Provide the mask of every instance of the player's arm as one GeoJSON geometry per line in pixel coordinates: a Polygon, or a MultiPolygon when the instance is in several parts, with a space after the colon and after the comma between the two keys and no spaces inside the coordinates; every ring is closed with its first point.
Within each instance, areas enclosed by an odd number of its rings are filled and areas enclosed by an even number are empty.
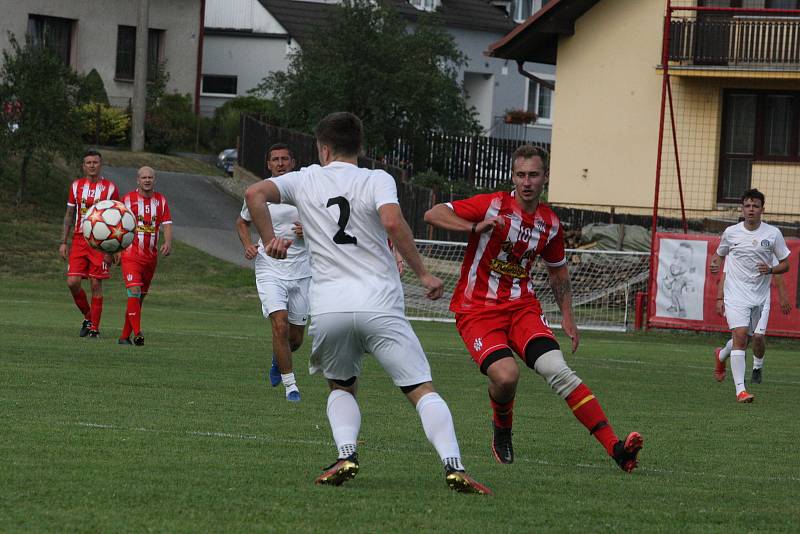
{"type": "Polygon", "coordinates": [[[172,248],[173,232],[173,226],[170,222],[170,224],[164,224],[163,227],[164,242],[160,249],[162,256],[169,256],[171,252],[172,248]]]}
{"type": "Polygon", "coordinates": [[[75,206],[67,205],[65,216],[63,221],[61,239],[59,248],[59,252],[63,260],[68,260],[68,248],[67,241],[69,233],[73,226],[75,214],[75,206]]]}
{"type": "Polygon", "coordinates": [[[556,302],[561,312],[562,316],[561,326],[564,331],[572,341],[572,350],[573,354],[578,348],[579,344],[579,335],[577,327],[574,320],[572,305],[572,290],[569,272],[566,264],[555,267],[548,266],[549,284],[552,290],[556,302]]]}
{"type": "Polygon", "coordinates": [[[443,282],[428,272],[416,247],[411,230],[404,218],[398,204],[390,203],[379,206],[378,211],[382,223],[395,249],[406,262],[409,268],[413,271],[427,291],[426,296],[432,300],[440,298],[443,293],[443,282]]]}
{"type": "Polygon", "coordinates": [[[250,231],[250,221],[245,220],[241,215],[237,217],[236,225],[237,233],[244,248],[244,255],[246,259],[251,260],[255,258],[258,253],[258,249],[256,245],[252,243],[250,231]]]}
{"type": "Polygon", "coordinates": [[[713,274],[717,274],[720,272],[720,268],[724,258],[717,253],[715,253],[712,258],[709,264],[709,271],[713,274]]]}
{"type": "Polygon", "coordinates": [[[760,273],[765,275],[776,274],[782,274],[788,272],[789,268],[789,255],[782,260],[779,261],[777,265],[769,266],[762,262],[757,263],[757,268],[760,273]]]}
{"type": "Polygon", "coordinates": [[[270,214],[266,202],[280,203],[281,199],[280,192],[275,184],[270,180],[263,180],[247,188],[245,195],[245,200],[254,224],[259,232],[266,254],[279,260],[285,258],[289,247],[293,241],[288,239],[276,238],[270,214]]]}
{"type": "Polygon", "coordinates": [[[434,206],[424,214],[424,221],[428,224],[441,229],[451,231],[459,231],[473,233],[482,233],[488,230],[492,230],[496,226],[502,227],[505,221],[502,217],[496,216],[480,221],[471,221],[463,218],[458,215],[445,203],[441,203],[434,206]]]}
{"type": "Polygon", "coordinates": [[[722,272],[722,275],[718,283],[717,290],[717,296],[715,306],[716,311],[719,316],[724,316],[724,284],[726,276],[726,272],[722,272]]]}

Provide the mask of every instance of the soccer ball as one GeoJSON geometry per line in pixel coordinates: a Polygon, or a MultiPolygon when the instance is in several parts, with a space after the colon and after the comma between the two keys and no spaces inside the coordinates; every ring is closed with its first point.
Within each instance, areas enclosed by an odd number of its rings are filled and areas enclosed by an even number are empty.
{"type": "Polygon", "coordinates": [[[89,245],[98,250],[112,254],[120,251],[131,244],[135,235],[136,221],[134,216],[131,212],[122,202],[114,200],[102,200],[89,208],[86,212],[82,226],[82,232],[89,245]]]}

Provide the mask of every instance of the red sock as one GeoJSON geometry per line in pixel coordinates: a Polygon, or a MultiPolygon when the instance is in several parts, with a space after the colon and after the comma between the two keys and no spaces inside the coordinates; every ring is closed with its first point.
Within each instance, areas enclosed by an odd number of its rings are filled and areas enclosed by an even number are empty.
{"type": "Polygon", "coordinates": [[[73,298],[77,306],[83,315],[85,319],[90,319],[90,306],[85,292],[82,288],[77,294],[73,294],[73,298]]]}
{"type": "Polygon", "coordinates": [[[120,339],[129,339],[129,338],[131,334],[132,330],[129,319],[128,320],[127,310],[126,310],[124,322],[123,329],[120,336],[120,339]]]}
{"type": "MultiPolygon", "coordinates": [[[[131,330],[135,335],[141,333],[140,321],[141,319],[141,302],[139,297],[128,297],[127,303],[126,316],[127,319],[126,324],[126,329],[130,328],[129,335],[131,330]]],[[[129,336],[123,336],[127,338],[129,336]]]]}
{"type": "Polygon", "coordinates": [[[513,408],[515,400],[513,399],[506,403],[499,403],[490,397],[490,403],[493,410],[493,420],[495,425],[500,428],[511,428],[513,424],[513,408]]]}
{"type": "Polygon", "coordinates": [[[103,305],[103,297],[101,296],[98,297],[92,296],[91,310],[90,314],[91,316],[92,327],[94,331],[99,331],[101,317],[103,305]]]}
{"type": "Polygon", "coordinates": [[[619,440],[608,421],[599,403],[589,388],[585,384],[580,384],[566,399],[567,404],[571,409],[574,415],[590,432],[600,443],[606,450],[609,455],[613,455],[613,447],[619,440]]]}

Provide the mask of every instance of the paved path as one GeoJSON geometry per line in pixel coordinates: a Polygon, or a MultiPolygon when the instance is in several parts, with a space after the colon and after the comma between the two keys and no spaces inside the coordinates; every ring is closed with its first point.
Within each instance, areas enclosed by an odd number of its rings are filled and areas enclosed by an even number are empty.
{"type": "MultiPolygon", "coordinates": [[[[156,189],[167,197],[174,222],[174,237],[216,257],[246,267],[253,268],[253,262],[244,258],[241,245],[236,233],[235,222],[241,208],[241,200],[235,198],[218,187],[213,177],[208,176],[158,171],[156,189]]],[[[105,166],[102,173],[117,184],[120,189],[120,196],[136,187],[136,169],[130,168],[105,166]]]]}

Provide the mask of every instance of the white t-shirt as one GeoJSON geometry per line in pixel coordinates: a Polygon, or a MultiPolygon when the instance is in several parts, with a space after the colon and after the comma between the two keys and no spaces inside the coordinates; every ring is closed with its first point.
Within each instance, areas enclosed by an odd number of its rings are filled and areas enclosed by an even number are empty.
{"type": "MultiPolygon", "coordinates": [[[[261,262],[264,273],[282,280],[292,280],[304,278],[311,276],[311,271],[307,246],[304,239],[298,238],[292,229],[294,223],[300,220],[298,212],[293,206],[267,203],[276,236],[294,240],[287,252],[287,257],[282,260],[277,260],[266,255],[262,240],[258,241],[258,252],[267,262],[261,262]]],[[[251,222],[252,218],[245,201],[239,216],[246,221],[251,222]]]]}
{"type": "Polygon", "coordinates": [[[381,205],[399,203],[394,179],[384,171],[364,169],[345,162],[332,162],[324,167],[314,165],[271,179],[280,190],[281,202],[296,206],[302,219],[305,238],[312,258],[312,279],[309,297],[312,316],[335,312],[379,312],[403,316],[404,312],[403,292],[396,264],[388,245],[387,235],[377,211],[381,205]]]}
{"type": "Polygon", "coordinates": [[[780,231],[775,227],[763,222],[755,231],[750,231],[745,228],[743,221],[727,228],[724,232],[717,250],[717,255],[726,257],[724,270],[726,274],[724,288],[725,302],[749,306],[761,306],[769,301],[771,275],[761,274],[757,268],[758,263],[774,266],[774,259],[780,261],[789,256],[790,252],[780,231]]]}

